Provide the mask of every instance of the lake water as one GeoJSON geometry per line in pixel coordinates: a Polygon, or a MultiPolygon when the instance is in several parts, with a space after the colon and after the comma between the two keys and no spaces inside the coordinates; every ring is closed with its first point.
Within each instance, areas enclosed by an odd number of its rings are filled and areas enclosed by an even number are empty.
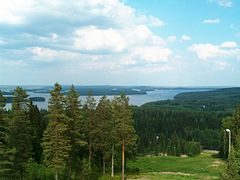
{"type": "MultiPolygon", "coordinates": [[[[208,89],[201,89],[203,88],[195,89],[191,89],[187,88],[185,89],[181,88],[179,88],[174,89],[164,89],[151,91],[147,91],[147,94],[132,95],[128,95],[130,102],[130,104],[140,106],[148,102],[163,100],[172,99],[174,98],[174,96],[180,93],[186,92],[190,92],[203,91],[210,90],[208,89]]],[[[43,97],[47,100],[44,102],[33,102],[41,109],[47,109],[48,105],[48,101],[50,97],[50,94],[46,93],[41,93],[27,92],[30,97],[43,97]]],[[[84,103],[86,98],[86,96],[80,96],[80,99],[82,103],[84,103]]],[[[97,102],[99,101],[99,99],[103,96],[94,96],[97,102]]],[[[9,102],[6,106],[6,108],[11,108],[11,104],[9,102]]],[[[111,99],[115,96],[106,96],[111,99]]]]}

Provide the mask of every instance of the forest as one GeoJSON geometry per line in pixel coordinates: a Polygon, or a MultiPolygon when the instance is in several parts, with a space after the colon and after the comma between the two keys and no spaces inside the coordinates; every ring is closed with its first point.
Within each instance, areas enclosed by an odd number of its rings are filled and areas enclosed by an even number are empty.
{"type": "Polygon", "coordinates": [[[104,96],[97,103],[90,90],[84,103],[79,101],[80,95],[73,85],[67,93],[62,91],[62,86],[56,83],[54,89],[50,91],[51,97],[49,101],[48,110],[40,110],[32,101],[23,88],[18,87],[14,90],[11,109],[5,109],[7,98],[0,94],[0,179],[56,179],[84,179],[88,180],[97,179],[107,173],[113,178],[115,174],[121,174],[123,180],[126,174],[139,170],[127,168],[126,162],[139,156],[149,155],[166,156],[179,156],[183,155],[194,156],[200,154],[202,149],[219,150],[219,156],[223,158],[230,158],[226,177],[231,177],[234,170],[235,175],[239,174],[238,155],[240,134],[238,128],[240,109],[233,110],[239,100],[239,89],[222,89],[205,92],[185,93],[177,95],[173,100],[162,101],[149,103],[139,107],[129,105],[129,98],[123,94],[116,96],[111,100],[104,96]],[[230,155],[227,149],[227,138],[223,130],[228,128],[233,130],[233,149],[230,155]],[[226,103],[218,104],[223,99],[226,103]]]}
{"type": "Polygon", "coordinates": [[[62,87],[57,83],[51,93],[48,109],[39,111],[38,107],[33,104],[24,90],[18,86],[14,91],[11,111],[5,109],[6,98],[0,94],[0,163],[0,175],[1,179],[79,179],[96,179],[103,173],[110,172],[113,177],[115,171],[121,171],[124,180],[125,157],[131,157],[135,152],[135,144],[137,137],[133,126],[132,111],[129,105],[129,99],[124,95],[117,96],[111,101],[104,96],[100,99],[98,105],[90,92],[84,104],[80,103],[78,94],[73,85],[65,96],[61,91],[62,87]]]}
{"type": "Polygon", "coordinates": [[[234,111],[240,101],[240,88],[224,88],[214,90],[199,92],[193,92],[181,93],[175,96],[173,100],[166,100],[147,103],[139,107],[134,107],[134,126],[139,137],[138,142],[138,152],[143,154],[151,152],[165,153],[175,155],[188,154],[189,144],[190,144],[196,148],[200,146],[203,149],[219,150],[223,151],[222,146],[222,138],[223,134],[222,125],[222,119],[231,115],[234,111]]]}

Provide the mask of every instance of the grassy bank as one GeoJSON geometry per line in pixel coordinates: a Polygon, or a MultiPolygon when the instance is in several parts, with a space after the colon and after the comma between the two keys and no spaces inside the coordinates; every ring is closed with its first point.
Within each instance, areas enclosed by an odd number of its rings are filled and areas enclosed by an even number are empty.
{"type": "MultiPolygon", "coordinates": [[[[127,175],[127,179],[151,180],[165,180],[169,179],[174,180],[197,179],[221,179],[221,173],[224,172],[225,167],[225,163],[221,159],[212,157],[217,153],[210,151],[203,151],[200,156],[193,157],[189,157],[157,156],[149,156],[139,157],[134,161],[129,161],[127,166],[131,169],[140,168],[140,174],[127,175]]],[[[101,179],[110,179],[106,176],[101,179]]],[[[114,179],[121,179],[118,176],[114,179]]]]}

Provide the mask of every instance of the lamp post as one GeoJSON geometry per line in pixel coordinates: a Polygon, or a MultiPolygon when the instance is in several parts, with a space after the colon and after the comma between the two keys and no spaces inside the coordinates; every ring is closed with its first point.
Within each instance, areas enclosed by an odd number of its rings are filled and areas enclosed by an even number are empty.
{"type": "Polygon", "coordinates": [[[226,133],[227,131],[229,135],[229,154],[230,156],[231,146],[231,130],[230,129],[226,129],[226,133]]]}

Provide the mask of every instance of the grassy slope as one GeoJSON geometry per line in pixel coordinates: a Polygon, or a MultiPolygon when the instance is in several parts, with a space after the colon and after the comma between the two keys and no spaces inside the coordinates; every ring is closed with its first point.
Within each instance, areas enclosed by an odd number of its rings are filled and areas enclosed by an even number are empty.
{"type": "MultiPolygon", "coordinates": [[[[225,166],[224,162],[220,159],[212,157],[213,153],[211,152],[204,151],[202,154],[196,157],[164,157],[160,156],[144,157],[138,157],[136,161],[128,161],[128,168],[140,168],[140,175],[128,175],[126,179],[157,180],[165,180],[169,179],[174,180],[197,179],[220,179],[221,172],[224,172],[225,166]]],[[[109,177],[106,177],[102,179],[109,179],[109,177]]],[[[120,177],[115,178],[120,180],[120,177]]]]}

